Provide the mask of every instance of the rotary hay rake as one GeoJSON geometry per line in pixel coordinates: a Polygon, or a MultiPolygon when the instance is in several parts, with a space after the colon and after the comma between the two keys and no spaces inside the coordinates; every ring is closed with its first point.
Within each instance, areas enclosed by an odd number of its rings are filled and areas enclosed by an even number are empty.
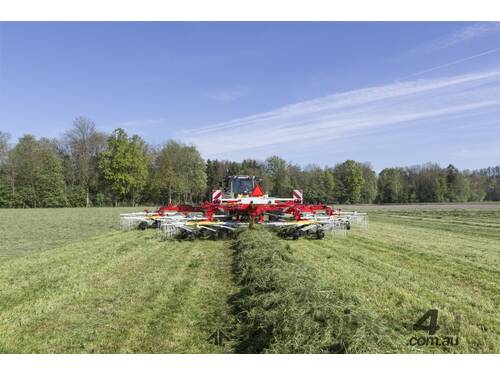
{"type": "Polygon", "coordinates": [[[125,230],[153,228],[157,228],[161,239],[218,239],[233,238],[237,231],[256,226],[263,226],[273,229],[280,237],[288,239],[297,239],[301,237],[320,239],[324,238],[326,234],[334,234],[339,233],[343,235],[351,228],[351,224],[368,225],[367,214],[354,212],[343,212],[323,204],[311,205],[303,204],[303,196],[301,190],[293,190],[293,198],[281,198],[271,197],[263,192],[253,176],[229,176],[227,191],[213,190],[211,201],[198,206],[190,205],[176,205],[170,204],[155,211],[149,211],[125,214],[120,215],[121,228],[125,230]]]}

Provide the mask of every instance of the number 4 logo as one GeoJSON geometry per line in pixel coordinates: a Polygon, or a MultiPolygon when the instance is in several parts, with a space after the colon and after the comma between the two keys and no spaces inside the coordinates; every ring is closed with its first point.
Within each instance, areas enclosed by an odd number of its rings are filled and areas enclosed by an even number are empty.
{"type": "Polygon", "coordinates": [[[429,309],[423,316],[419,318],[415,324],[413,326],[414,330],[422,330],[426,331],[431,335],[435,334],[435,333],[439,328],[438,324],[437,326],[438,310],[436,309],[429,309]],[[430,318],[430,320],[429,325],[428,325],[423,324],[430,318]]]}

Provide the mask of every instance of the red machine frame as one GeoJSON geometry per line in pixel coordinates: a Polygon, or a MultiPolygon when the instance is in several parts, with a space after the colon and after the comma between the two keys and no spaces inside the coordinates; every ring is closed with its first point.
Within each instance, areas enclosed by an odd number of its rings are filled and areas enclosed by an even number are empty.
{"type": "MultiPolygon", "coordinates": [[[[159,216],[165,216],[167,212],[175,212],[185,214],[197,212],[203,212],[207,221],[216,221],[216,213],[224,213],[235,218],[235,221],[240,221],[242,217],[247,217],[251,220],[255,220],[260,223],[264,221],[264,214],[292,214],[294,222],[302,219],[302,215],[306,213],[315,214],[322,210],[327,216],[331,216],[335,214],[332,208],[324,204],[312,205],[303,204],[299,199],[281,201],[278,199],[269,200],[269,203],[254,203],[251,199],[249,203],[243,203],[236,199],[223,201],[219,199],[211,202],[205,202],[199,206],[181,204],[177,205],[171,204],[159,208],[156,212],[159,216]]],[[[251,195],[259,201],[262,195],[251,195]]]]}

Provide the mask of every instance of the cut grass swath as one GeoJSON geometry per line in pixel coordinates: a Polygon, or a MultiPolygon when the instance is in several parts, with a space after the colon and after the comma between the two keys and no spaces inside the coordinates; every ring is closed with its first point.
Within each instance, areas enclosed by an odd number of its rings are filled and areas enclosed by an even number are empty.
{"type": "Polygon", "coordinates": [[[316,279],[314,269],[292,256],[290,248],[265,229],[242,232],[234,243],[234,270],[236,281],[241,287],[241,291],[232,297],[231,302],[238,321],[236,352],[245,353],[329,353],[378,352],[378,343],[382,337],[389,337],[376,322],[376,318],[363,308],[357,300],[344,291],[332,285],[326,285],[316,279]]]}

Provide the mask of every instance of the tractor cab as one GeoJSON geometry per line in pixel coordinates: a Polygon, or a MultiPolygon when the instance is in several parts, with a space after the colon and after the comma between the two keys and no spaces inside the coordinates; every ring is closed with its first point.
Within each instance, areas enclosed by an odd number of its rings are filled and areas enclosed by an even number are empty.
{"type": "Polygon", "coordinates": [[[255,176],[236,175],[238,176],[228,176],[226,185],[227,187],[225,194],[228,198],[233,198],[246,197],[250,196],[253,190],[258,183],[255,176]]]}

